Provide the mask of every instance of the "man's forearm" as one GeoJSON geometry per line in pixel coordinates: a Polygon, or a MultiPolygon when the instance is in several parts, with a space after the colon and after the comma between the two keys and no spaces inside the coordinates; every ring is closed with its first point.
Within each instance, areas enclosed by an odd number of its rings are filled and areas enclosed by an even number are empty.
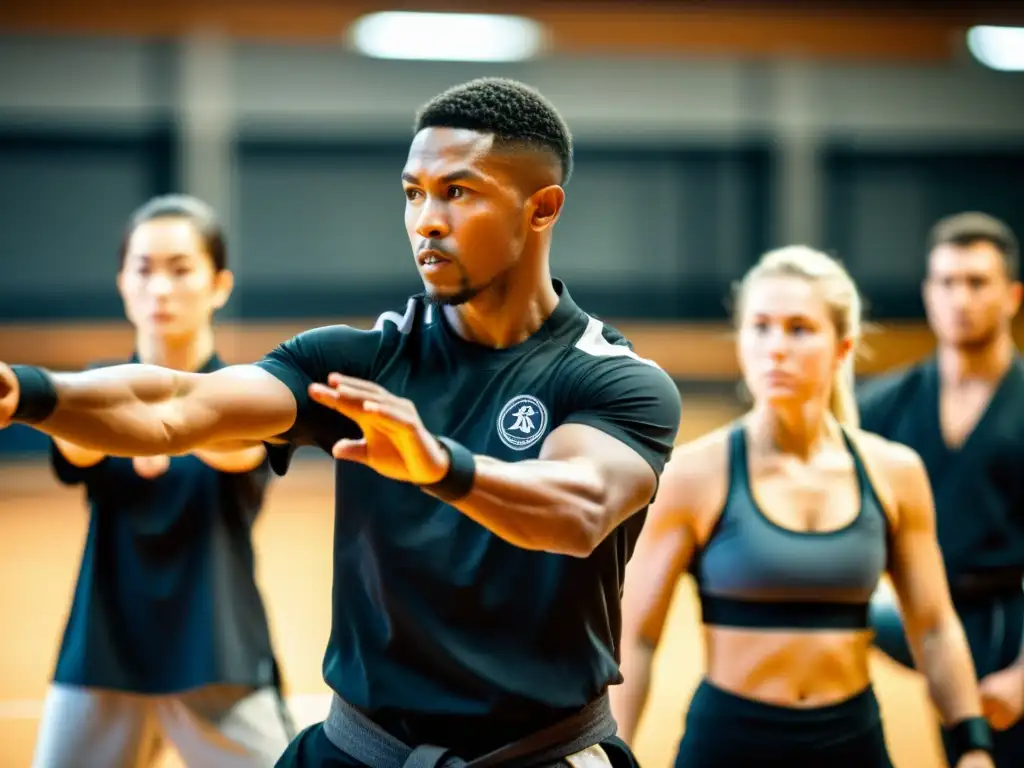
{"type": "Polygon", "coordinates": [[[606,507],[608,496],[603,479],[590,463],[570,461],[532,460],[510,463],[484,456],[475,456],[476,471],[472,489],[468,495],[451,503],[454,507],[507,541],[519,547],[584,557],[591,553],[604,534],[608,515],[606,507]]]}
{"type": "Polygon", "coordinates": [[[977,679],[967,641],[961,624],[955,615],[943,621],[933,630],[924,634],[919,642],[920,668],[927,680],[931,697],[945,725],[949,726],[969,717],[977,717],[982,715],[977,679]]]}
{"type": "Polygon", "coordinates": [[[68,441],[82,447],[115,456],[160,455],[180,453],[192,446],[183,445],[180,430],[176,429],[170,404],[184,388],[187,377],[175,371],[148,365],[122,365],[78,373],[51,374],[57,393],[57,408],[41,422],[31,425],[48,435],[68,441]]]}

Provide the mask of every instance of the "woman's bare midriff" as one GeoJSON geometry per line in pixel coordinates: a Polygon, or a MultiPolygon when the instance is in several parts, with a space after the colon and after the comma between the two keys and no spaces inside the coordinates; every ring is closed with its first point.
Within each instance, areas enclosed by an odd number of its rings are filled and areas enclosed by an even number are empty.
{"type": "Polygon", "coordinates": [[[706,626],[704,636],[706,647],[706,677],[711,684],[736,695],[774,705],[803,708],[823,707],[843,701],[863,691],[870,683],[868,660],[872,636],[868,630],[802,631],[759,630],[706,626]]]}

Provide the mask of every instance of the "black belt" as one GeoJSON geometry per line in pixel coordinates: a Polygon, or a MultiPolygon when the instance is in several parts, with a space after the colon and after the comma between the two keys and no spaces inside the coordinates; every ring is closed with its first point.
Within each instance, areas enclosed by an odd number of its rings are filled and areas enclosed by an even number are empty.
{"type": "Polygon", "coordinates": [[[386,731],[338,696],[334,694],[327,719],[323,723],[323,733],[333,745],[361,763],[378,768],[492,768],[498,766],[505,768],[537,768],[554,764],[566,757],[582,751],[614,735],[617,727],[606,694],[575,714],[549,727],[469,761],[462,759],[446,748],[434,745],[409,746],[386,731]]]}
{"type": "Polygon", "coordinates": [[[1020,595],[1024,592],[1024,575],[1015,569],[1010,571],[1003,570],[988,572],[978,572],[961,574],[952,579],[950,587],[951,595],[955,602],[966,601],[978,601],[994,599],[1007,596],[1020,595]]]}

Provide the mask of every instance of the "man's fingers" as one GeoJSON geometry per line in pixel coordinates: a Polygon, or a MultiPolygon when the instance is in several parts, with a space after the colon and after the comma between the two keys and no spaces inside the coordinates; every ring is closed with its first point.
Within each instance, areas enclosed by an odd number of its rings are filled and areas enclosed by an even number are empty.
{"type": "Polygon", "coordinates": [[[310,394],[320,402],[328,403],[333,401],[355,403],[361,403],[368,400],[380,400],[381,396],[377,393],[351,387],[346,385],[335,387],[319,383],[315,383],[310,386],[310,394]]]}
{"type": "Polygon", "coordinates": [[[367,444],[366,439],[342,439],[335,443],[332,449],[332,455],[334,459],[351,461],[359,463],[365,463],[368,457],[367,444]]]}
{"type": "Polygon", "coordinates": [[[366,400],[364,404],[364,409],[368,412],[380,414],[396,421],[407,421],[408,414],[404,413],[402,408],[391,402],[385,402],[370,400],[366,400]]]}
{"type": "Polygon", "coordinates": [[[997,693],[982,690],[982,704],[983,714],[993,728],[1000,730],[1005,730],[1016,722],[1010,707],[997,693]]]}
{"type": "Polygon", "coordinates": [[[132,459],[133,467],[138,475],[145,479],[153,479],[166,473],[170,466],[170,458],[167,456],[136,457],[132,459]]]}
{"type": "Polygon", "coordinates": [[[375,425],[386,431],[394,433],[406,430],[410,427],[415,425],[415,414],[397,402],[387,402],[365,401],[364,406],[364,412],[380,417],[380,421],[375,421],[375,425]]]}
{"type": "Polygon", "coordinates": [[[333,385],[313,384],[317,391],[324,392],[331,392],[339,398],[343,398],[352,401],[385,401],[396,399],[385,390],[375,386],[369,388],[358,383],[354,384],[343,382],[333,385]]]}
{"type": "Polygon", "coordinates": [[[316,402],[339,412],[357,422],[366,429],[371,427],[392,434],[400,433],[415,424],[415,411],[406,407],[404,402],[393,398],[381,399],[368,392],[354,390],[347,386],[333,388],[322,384],[313,384],[310,388],[310,396],[316,402]]]}
{"type": "Polygon", "coordinates": [[[387,390],[374,382],[345,375],[338,373],[330,373],[327,378],[328,385],[337,388],[344,387],[352,390],[373,393],[379,396],[388,394],[387,390]]]}
{"type": "Polygon", "coordinates": [[[348,397],[334,389],[325,385],[314,384],[309,387],[309,396],[317,403],[337,411],[350,418],[356,420],[364,416],[363,405],[366,397],[362,396],[355,398],[348,397]]]}

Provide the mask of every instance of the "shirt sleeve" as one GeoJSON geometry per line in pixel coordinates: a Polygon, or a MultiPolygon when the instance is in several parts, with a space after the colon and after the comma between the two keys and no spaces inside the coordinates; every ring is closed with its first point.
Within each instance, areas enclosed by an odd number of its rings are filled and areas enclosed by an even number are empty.
{"type": "Polygon", "coordinates": [[[382,331],[365,331],[339,325],[314,329],[298,335],[281,344],[255,364],[275,377],[287,386],[295,399],[297,410],[296,420],[290,430],[278,437],[285,443],[267,443],[271,466],[277,475],[285,474],[295,449],[301,446],[317,446],[328,452],[338,439],[356,437],[360,434],[355,423],[338,413],[316,403],[309,397],[308,388],[314,382],[324,383],[330,373],[340,373],[361,378],[371,378],[382,337],[382,331]]]}
{"type": "Polygon", "coordinates": [[[856,394],[860,425],[863,430],[885,436],[900,407],[905,376],[886,374],[869,380],[857,387],[856,394]]]}
{"type": "Polygon", "coordinates": [[[646,460],[659,478],[671,454],[681,423],[681,397],[675,382],[658,366],[640,361],[627,359],[602,362],[586,372],[573,397],[573,407],[562,422],[583,424],[602,431],[626,444],[646,460]]]}

